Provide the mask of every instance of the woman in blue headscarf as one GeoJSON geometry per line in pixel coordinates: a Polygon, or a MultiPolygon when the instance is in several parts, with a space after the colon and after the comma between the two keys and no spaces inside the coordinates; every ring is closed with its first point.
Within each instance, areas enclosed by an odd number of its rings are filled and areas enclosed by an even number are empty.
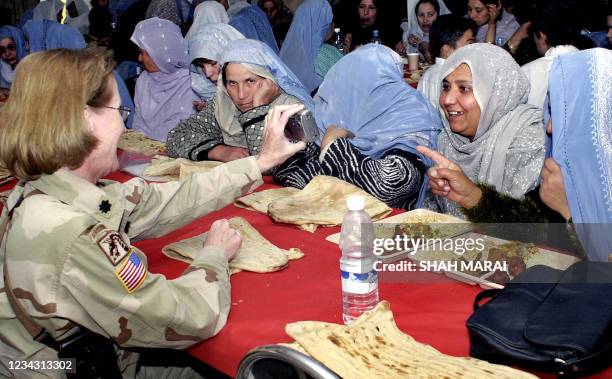
{"type": "MultiPolygon", "coordinates": [[[[60,24],[57,22],[49,20],[30,20],[25,24],[24,29],[25,35],[29,43],[30,54],[31,53],[53,49],[63,48],[76,50],[86,48],[86,43],[84,37],[78,30],[68,25],[60,24]]],[[[134,103],[125,83],[115,69],[113,73],[117,82],[122,107],[128,108],[134,111],[134,103]]],[[[132,128],[134,117],[134,112],[130,112],[125,124],[128,129],[132,128]]]]}
{"type": "Polygon", "coordinates": [[[297,78],[268,46],[261,41],[246,39],[238,39],[231,42],[224,51],[218,62],[222,69],[217,88],[217,93],[213,101],[209,101],[202,111],[179,123],[177,127],[168,133],[167,147],[168,155],[172,157],[181,157],[197,161],[206,160],[230,161],[259,153],[263,139],[264,119],[271,106],[286,104],[302,104],[310,110],[314,109],[313,100],[297,78]]]}
{"type": "Polygon", "coordinates": [[[189,60],[187,43],[184,39],[178,26],[170,21],[154,17],[138,23],[135,29],[131,39],[140,49],[139,61],[143,64],[145,70],[137,80],[135,94],[136,113],[134,123],[134,129],[141,131],[147,136],[157,140],[164,141],[169,130],[194,113],[193,101],[198,97],[192,89],[189,71],[189,60]]]}
{"type": "Polygon", "coordinates": [[[193,32],[188,39],[191,80],[192,89],[196,92],[201,101],[197,102],[196,107],[198,111],[202,109],[206,102],[215,96],[217,87],[216,85],[220,72],[220,67],[218,62],[223,52],[230,42],[237,39],[244,39],[243,35],[231,26],[223,23],[218,23],[214,24],[202,25],[198,30],[189,29],[193,32]]]}
{"type": "Polygon", "coordinates": [[[21,30],[13,26],[5,25],[0,28],[0,88],[9,89],[12,82],[15,68],[19,62],[27,53],[25,43],[25,39],[21,30]]]}
{"type": "Polygon", "coordinates": [[[302,188],[316,175],[334,176],[357,186],[393,207],[411,209],[421,204],[417,201],[423,183],[426,179],[424,167],[429,166],[429,160],[416,151],[416,147],[423,144],[435,148],[437,136],[442,127],[439,114],[423,96],[404,82],[401,57],[396,53],[383,45],[369,44],[345,56],[330,69],[315,98],[315,118],[325,135],[322,140],[320,153],[309,146],[305,152],[299,153],[282,165],[275,174],[275,180],[284,185],[302,188]]]}
{"type": "Polygon", "coordinates": [[[546,205],[563,215],[570,216],[584,250],[591,260],[608,261],[612,255],[612,167],[612,132],[612,90],[610,86],[612,82],[612,52],[606,49],[596,48],[558,57],[554,62],[549,81],[549,95],[551,107],[552,139],[552,158],[547,159],[543,168],[540,195],[546,205]],[[554,186],[560,177],[562,185],[554,186]],[[582,80],[575,80],[579,75],[582,80]],[[568,200],[565,204],[563,197],[568,200]]]}
{"type": "Polygon", "coordinates": [[[25,35],[29,43],[29,47],[30,53],[58,48],[77,49],[81,49],[86,47],[86,43],[82,34],[76,29],[68,25],[63,24],[50,20],[30,20],[25,24],[24,29],[25,35]]]}
{"type": "MultiPolygon", "coordinates": [[[[279,55],[288,66],[300,79],[309,91],[314,91],[321,83],[322,77],[317,75],[315,65],[319,53],[327,39],[329,39],[329,31],[333,32],[332,26],[333,16],[331,8],[328,1],[324,0],[305,0],[297,10],[281,49],[279,55]]],[[[336,55],[335,60],[337,61],[342,56],[339,52],[335,51],[336,55]]]]}
{"type": "Polygon", "coordinates": [[[244,35],[247,39],[253,39],[261,41],[267,44],[273,52],[278,53],[278,46],[271,26],[265,13],[256,5],[251,5],[244,1],[232,3],[228,12],[230,18],[229,24],[244,35]],[[237,9],[235,13],[229,13],[232,8],[237,9]]]}

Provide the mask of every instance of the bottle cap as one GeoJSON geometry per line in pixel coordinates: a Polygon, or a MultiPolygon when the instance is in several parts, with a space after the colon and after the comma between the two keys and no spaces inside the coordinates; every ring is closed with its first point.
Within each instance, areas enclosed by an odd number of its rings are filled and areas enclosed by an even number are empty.
{"type": "Polygon", "coordinates": [[[340,33],[340,28],[334,28],[334,32],[336,33],[340,33]]]}
{"type": "Polygon", "coordinates": [[[347,198],[347,207],[349,211],[359,211],[364,209],[365,205],[365,199],[363,196],[359,195],[352,195],[347,198]]]}

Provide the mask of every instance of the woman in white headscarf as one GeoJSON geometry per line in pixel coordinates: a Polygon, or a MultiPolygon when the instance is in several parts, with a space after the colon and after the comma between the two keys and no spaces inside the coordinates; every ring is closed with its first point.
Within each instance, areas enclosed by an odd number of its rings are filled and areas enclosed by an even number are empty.
{"type": "Polygon", "coordinates": [[[193,22],[188,32],[185,37],[188,41],[190,39],[192,34],[201,32],[206,25],[221,23],[226,24],[229,22],[229,17],[223,5],[215,1],[206,1],[199,4],[195,9],[193,22]]]}
{"type": "Polygon", "coordinates": [[[230,25],[221,23],[202,25],[201,29],[196,31],[192,28],[193,33],[188,40],[191,78],[192,88],[202,100],[195,105],[198,111],[202,109],[206,102],[215,96],[217,87],[217,80],[219,76],[220,70],[219,60],[223,52],[230,42],[239,39],[244,39],[244,36],[230,25]]]}
{"type": "MultiPolygon", "coordinates": [[[[68,0],[66,8],[66,19],[65,23],[79,30],[83,35],[87,35],[89,32],[89,17],[90,5],[84,0],[68,0]]],[[[33,20],[42,20],[46,19],[61,22],[61,15],[64,5],[60,0],[47,0],[41,2],[34,8],[33,15],[33,20]]]]}
{"type": "Polygon", "coordinates": [[[477,192],[467,196],[455,197],[445,176],[445,170],[456,170],[460,168],[472,182],[490,185],[500,192],[518,199],[537,186],[546,151],[545,132],[541,109],[526,103],[529,91],[529,81],[511,55],[501,48],[491,44],[479,43],[466,46],[454,52],[447,60],[442,69],[443,82],[440,104],[448,121],[438,139],[438,151],[443,157],[433,154],[423,147],[418,150],[431,156],[439,164],[428,172],[434,197],[430,207],[458,217],[465,218],[459,206],[469,207],[473,205],[470,199],[477,201],[477,192]]]}

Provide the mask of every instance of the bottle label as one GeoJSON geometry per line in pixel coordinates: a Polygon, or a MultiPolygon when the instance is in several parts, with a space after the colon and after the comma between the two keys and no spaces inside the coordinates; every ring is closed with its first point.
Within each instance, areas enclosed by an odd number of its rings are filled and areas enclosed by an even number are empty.
{"type": "Polygon", "coordinates": [[[378,278],[377,271],[373,270],[369,272],[363,273],[357,273],[345,271],[341,270],[341,275],[342,291],[347,292],[353,294],[367,294],[377,289],[378,285],[378,278]]]}

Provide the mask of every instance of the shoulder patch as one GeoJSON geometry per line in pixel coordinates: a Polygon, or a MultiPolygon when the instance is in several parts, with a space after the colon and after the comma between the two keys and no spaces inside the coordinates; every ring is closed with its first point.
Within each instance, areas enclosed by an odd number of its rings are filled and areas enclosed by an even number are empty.
{"type": "Polygon", "coordinates": [[[140,287],[145,280],[148,272],[143,262],[133,250],[129,257],[115,273],[115,274],[126,289],[128,293],[132,293],[140,287]]]}
{"type": "Polygon", "coordinates": [[[101,232],[98,232],[96,241],[101,250],[102,250],[113,266],[115,266],[125,258],[131,250],[129,246],[122,238],[120,234],[115,231],[104,229],[105,233],[101,232]]]}
{"type": "Polygon", "coordinates": [[[134,204],[138,204],[140,202],[141,196],[139,189],[137,186],[134,186],[132,194],[130,196],[126,196],[126,199],[130,202],[134,204]]]}

